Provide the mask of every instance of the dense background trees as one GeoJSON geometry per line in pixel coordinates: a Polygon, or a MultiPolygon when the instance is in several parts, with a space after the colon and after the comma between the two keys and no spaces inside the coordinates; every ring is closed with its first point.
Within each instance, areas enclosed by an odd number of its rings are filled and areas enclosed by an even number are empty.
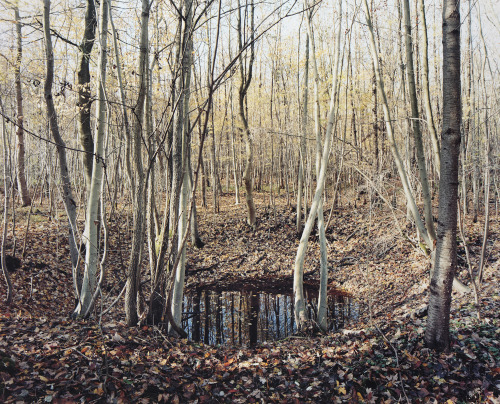
{"type": "MultiPolygon", "coordinates": [[[[6,153],[3,164],[7,176],[19,178],[12,200],[24,206],[45,195],[54,215],[61,196],[68,219],[75,294],[79,303],[74,314],[87,315],[100,294],[97,274],[106,275],[107,216],[132,214],[132,224],[121,227],[133,240],[126,271],[125,310],[128,325],[171,322],[172,333],[182,334],[179,327],[185,267],[185,249],[203,245],[196,233],[196,203],[204,205],[210,192],[215,213],[219,194],[245,192],[249,227],[259,226],[259,208],[251,194],[254,190],[265,194],[264,205],[272,207],[277,195],[284,195],[289,206],[297,201],[297,232],[307,217],[296,266],[296,291],[300,290],[300,260],[316,217],[322,234],[323,212],[341,204],[359,205],[361,198],[374,207],[382,200],[393,208],[409,211],[404,237],[431,257],[436,247],[435,223],[439,179],[447,178],[450,169],[438,148],[438,136],[448,125],[448,81],[441,69],[444,59],[440,18],[444,8],[440,1],[378,1],[306,2],[288,0],[266,3],[239,0],[127,2],[101,1],[99,11],[92,3],[69,0],[51,4],[2,3],[6,17],[1,24],[0,92],[5,139],[1,142],[6,153]],[[17,133],[19,152],[13,153],[13,133],[17,133]],[[195,242],[189,245],[190,231],[195,242]]],[[[493,62],[500,50],[493,38],[500,30],[498,5],[491,1],[478,4],[463,1],[462,7],[462,67],[453,80],[462,81],[462,112],[460,173],[460,209],[485,222],[483,240],[487,240],[490,202],[498,202],[498,69],[493,62]]],[[[437,227],[438,235],[444,222],[440,213],[437,227]]]]}

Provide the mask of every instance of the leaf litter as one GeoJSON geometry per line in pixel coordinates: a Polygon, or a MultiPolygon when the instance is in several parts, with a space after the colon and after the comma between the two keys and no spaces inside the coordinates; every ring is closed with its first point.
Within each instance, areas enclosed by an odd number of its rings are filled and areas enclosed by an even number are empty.
{"type": "MultiPolygon", "coordinates": [[[[100,328],[96,319],[75,321],[68,317],[74,305],[65,230],[59,222],[49,221],[30,230],[28,241],[29,251],[21,265],[11,273],[15,288],[14,305],[0,308],[0,401],[5,402],[175,402],[210,403],[285,402],[390,403],[400,401],[415,403],[498,403],[500,399],[499,251],[491,246],[480,297],[481,322],[477,317],[472,295],[453,295],[451,319],[452,344],[449,352],[438,354],[424,347],[429,262],[426,258],[402,237],[394,233],[391,214],[382,210],[374,221],[367,207],[336,209],[327,234],[331,285],[347,292],[357,299],[360,307],[360,318],[347,329],[325,335],[295,335],[279,341],[268,341],[254,347],[236,346],[212,346],[168,337],[163,330],[150,326],[129,328],[124,325],[121,302],[103,317],[100,328]]],[[[230,196],[224,196],[221,205],[223,212],[216,216],[207,208],[199,208],[200,228],[205,247],[200,250],[188,247],[187,288],[249,283],[255,287],[270,280],[285,285],[289,284],[299,237],[294,230],[295,212],[281,200],[275,208],[268,207],[258,194],[258,229],[254,232],[245,225],[243,206],[235,207],[230,196]]],[[[129,234],[124,227],[118,231],[118,221],[111,220],[109,255],[104,307],[118,295],[124,283],[123,268],[128,256],[129,234]]],[[[319,251],[317,236],[313,233],[305,266],[306,277],[312,281],[318,279],[319,251]]],[[[472,224],[467,228],[471,238],[480,238],[481,226],[472,224]]],[[[498,221],[492,220],[490,240],[498,238],[498,221]]],[[[459,276],[466,282],[466,264],[459,258],[459,276]]],[[[471,243],[472,258],[477,260],[480,246],[471,243]]],[[[0,299],[6,297],[3,283],[0,288],[0,299]]],[[[25,232],[20,225],[16,232],[25,232]]]]}

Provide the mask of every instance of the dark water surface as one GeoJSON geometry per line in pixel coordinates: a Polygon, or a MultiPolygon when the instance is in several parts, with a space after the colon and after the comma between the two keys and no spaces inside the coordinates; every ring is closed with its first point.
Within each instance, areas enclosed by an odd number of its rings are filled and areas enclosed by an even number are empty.
{"type": "MultiPolygon", "coordinates": [[[[184,296],[184,313],[182,325],[187,332],[190,339],[213,345],[219,344],[232,345],[252,345],[259,342],[282,339],[294,334],[297,330],[293,313],[293,297],[288,287],[286,293],[279,293],[275,290],[269,291],[228,290],[224,291],[215,291],[207,289],[196,290],[184,296]]],[[[346,323],[354,321],[358,318],[358,304],[345,293],[339,291],[331,290],[328,297],[328,308],[329,330],[334,331],[344,327],[346,323]]],[[[309,318],[314,318],[317,305],[317,288],[311,289],[305,288],[309,318]]]]}

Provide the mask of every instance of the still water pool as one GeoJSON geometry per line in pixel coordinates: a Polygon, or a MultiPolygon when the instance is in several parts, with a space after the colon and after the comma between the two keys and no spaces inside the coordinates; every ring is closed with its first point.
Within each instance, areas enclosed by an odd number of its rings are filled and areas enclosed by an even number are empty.
{"type": "MultiPolygon", "coordinates": [[[[190,339],[213,345],[219,344],[230,345],[251,345],[265,341],[282,339],[295,334],[297,330],[293,313],[293,297],[291,293],[279,293],[275,290],[271,291],[262,291],[234,290],[216,291],[207,288],[196,290],[184,296],[184,314],[182,324],[190,339]]],[[[328,309],[329,331],[335,331],[356,320],[359,313],[359,306],[348,294],[330,289],[328,297],[328,309]]],[[[314,318],[317,304],[317,289],[305,288],[309,318],[314,318]]]]}

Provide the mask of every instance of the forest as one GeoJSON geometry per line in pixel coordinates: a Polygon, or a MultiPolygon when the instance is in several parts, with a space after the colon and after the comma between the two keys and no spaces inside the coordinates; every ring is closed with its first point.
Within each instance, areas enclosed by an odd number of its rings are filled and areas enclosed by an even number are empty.
{"type": "Polygon", "coordinates": [[[500,403],[500,218],[499,214],[500,182],[500,4],[495,0],[42,0],[1,0],[0,5],[0,156],[2,212],[0,306],[0,402],[300,403],[500,403]]]}

